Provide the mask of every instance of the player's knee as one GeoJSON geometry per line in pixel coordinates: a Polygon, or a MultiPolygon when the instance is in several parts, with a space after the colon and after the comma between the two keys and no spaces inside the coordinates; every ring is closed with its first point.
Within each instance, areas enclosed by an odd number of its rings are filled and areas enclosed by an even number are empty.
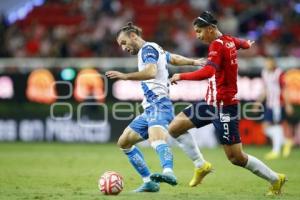
{"type": "Polygon", "coordinates": [[[127,137],[127,135],[123,133],[119,138],[117,143],[118,147],[122,149],[126,149],[131,148],[132,144],[129,143],[127,137]]]}
{"type": "Polygon", "coordinates": [[[175,130],[172,124],[172,121],[170,125],[169,123],[169,127],[168,130],[169,134],[173,137],[175,136],[175,130]]]}
{"type": "Polygon", "coordinates": [[[125,147],[126,145],[123,140],[121,136],[118,140],[117,144],[119,148],[120,148],[124,149],[124,145],[125,147]]]}
{"type": "Polygon", "coordinates": [[[132,147],[132,144],[129,143],[125,140],[120,137],[117,143],[118,147],[122,149],[128,149],[132,147]]]}
{"type": "Polygon", "coordinates": [[[169,126],[168,130],[170,135],[174,138],[176,138],[180,136],[180,134],[179,130],[176,126],[176,123],[172,121],[169,126]]]}
{"type": "Polygon", "coordinates": [[[173,138],[177,138],[178,137],[186,132],[184,127],[185,126],[181,124],[180,121],[179,121],[176,119],[172,121],[169,125],[169,130],[168,128],[169,133],[173,138]]]}
{"type": "Polygon", "coordinates": [[[243,155],[230,154],[232,155],[227,155],[228,160],[234,165],[241,166],[245,166],[245,162],[246,164],[247,160],[246,161],[243,155]]]}
{"type": "Polygon", "coordinates": [[[234,165],[241,166],[241,163],[239,159],[235,157],[230,157],[229,159],[232,164],[234,165]]]}

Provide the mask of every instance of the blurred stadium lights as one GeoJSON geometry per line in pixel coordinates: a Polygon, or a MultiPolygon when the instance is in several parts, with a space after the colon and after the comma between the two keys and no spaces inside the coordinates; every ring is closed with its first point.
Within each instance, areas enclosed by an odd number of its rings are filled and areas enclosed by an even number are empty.
{"type": "Polygon", "coordinates": [[[76,75],[76,72],[74,68],[69,68],[71,67],[67,68],[66,68],[62,70],[60,75],[61,75],[62,80],[70,81],[74,79],[76,75]]]}
{"type": "Polygon", "coordinates": [[[14,87],[13,82],[11,78],[12,77],[6,76],[0,76],[0,99],[11,99],[13,97],[14,93],[14,87]]]}
{"type": "Polygon", "coordinates": [[[294,9],[296,12],[300,14],[300,3],[296,3],[294,9]]]}
{"type": "Polygon", "coordinates": [[[29,12],[36,6],[40,6],[40,5],[44,4],[45,0],[11,0],[7,1],[0,1],[0,4],[1,12],[7,17],[9,24],[13,24],[15,21],[20,20],[26,17],[29,12]]]}
{"type": "Polygon", "coordinates": [[[270,20],[266,21],[266,22],[264,26],[264,31],[267,33],[271,32],[277,29],[278,29],[278,28],[280,25],[278,21],[274,20],[270,20]]]}
{"type": "Polygon", "coordinates": [[[262,32],[251,30],[253,31],[249,31],[247,34],[247,38],[251,39],[249,40],[254,40],[255,41],[260,37],[261,33],[262,32]]]}

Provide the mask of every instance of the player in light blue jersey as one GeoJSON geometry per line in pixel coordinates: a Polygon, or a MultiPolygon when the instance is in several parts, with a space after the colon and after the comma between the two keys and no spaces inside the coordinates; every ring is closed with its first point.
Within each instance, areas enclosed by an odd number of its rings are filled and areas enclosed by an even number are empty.
{"type": "MultiPolygon", "coordinates": [[[[201,61],[187,58],[164,51],[158,44],[151,42],[147,42],[141,38],[141,29],[135,26],[131,22],[119,30],[117,37],[117,42],[123,50],[128,52],[132,55],[138,55],[138,72],[128,73],[123,73],[116,71],[107,71],[106,76],[112,79],[131,80],[140,80],[142,89],[144,93],[144,99],[142,104],[144,109],[143,113],[135,118],[123,132],[118,141],[118,145],[128,157],[129,161],[141,176],[144,182],[139,188],[134,191],[138,192],[155,192],[159,191],[159,182],[165,182],[171,185],[177,185],[177,181],[173,171],[173,155],[171,150],[166,141],[168,136],[168,126],[174,117],[174,113],[172,103],[169,97],[169,85],[167,63],[175,65],[201,65],[201,61]],[[141,151],[134,145],[142,140],[148,140],[158,154],[163,171],[162,175],[159,173],[151,174],[146,164],[141,151]]],[[[181,138],[178,138],[179,145],[188,155],[194,161],[196,160],[204,162],[203,158],[194,140],[191,135],[187,134],[181,138]]]]}

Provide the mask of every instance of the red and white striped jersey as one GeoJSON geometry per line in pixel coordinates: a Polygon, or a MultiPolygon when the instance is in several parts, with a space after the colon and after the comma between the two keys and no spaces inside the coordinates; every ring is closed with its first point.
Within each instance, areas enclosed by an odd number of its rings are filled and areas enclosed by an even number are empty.
{"type": "Polygon", "coordinates": [[[266,99],[266,103],[267,107],[272,108],[277,108],[281,106],[283,102],[283,99],[281,90],[283,82],[283,73],[281,69],[277,68],[276,69],[272,71],[264,69],[262,72],[262,77],[265,85],[266,99]]]}
{"type": "Polygon", "coordinates": [[[241,48],[250,48],[246,41],[226,35],[223,35],[211,43],[209,47],[208,58],[208,64],[216,68],[216,72],[212,77],[208,79],[209,83],[205,100],[210,105],[216,106],[238,104],[237,93],[238,92],[237,85],[238,66],[237,59],[237,50],[241,48]]]}
{"type": "Polygon", "coordinates": [[[209,47],[208,58],[207,64],[202,68],[198,70],[193,72],[185,73],[180,74],[180,80],[201,80],[209,78],[208,80],[209,82],[207,92],[205,99],[209,105],[217,106],[237,104],[238,103],[237,94],[237,75],[238,71],[237,56],[237,50],[241,48],[246,49],[250,47],[247,41],[226,35],[222,35],[211,43],[209,47]]]}

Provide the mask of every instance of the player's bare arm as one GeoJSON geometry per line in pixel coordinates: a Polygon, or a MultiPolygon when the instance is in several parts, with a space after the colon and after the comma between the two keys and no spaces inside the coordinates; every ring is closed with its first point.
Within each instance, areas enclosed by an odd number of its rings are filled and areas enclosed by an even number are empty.
{"type": "Polygon", "coordinates": [[[155,78],[155,76],[157,72],[157,68],[156,64],[149,63],[144,70],[137,72],[128,73],[124,73],[117,71],[110,71],[106,72],[106,76],[111,79],[129,80],[147,80],[155,78]]]}
{"type": "Polygon", "coordinates": [[[206,61],[207,61],[206,58],[195,59],[187,58],[183,56],[176,54],[170,54],[170,64],[178,66],[188,65],[201,66],[205,65],[206,61]]]}

